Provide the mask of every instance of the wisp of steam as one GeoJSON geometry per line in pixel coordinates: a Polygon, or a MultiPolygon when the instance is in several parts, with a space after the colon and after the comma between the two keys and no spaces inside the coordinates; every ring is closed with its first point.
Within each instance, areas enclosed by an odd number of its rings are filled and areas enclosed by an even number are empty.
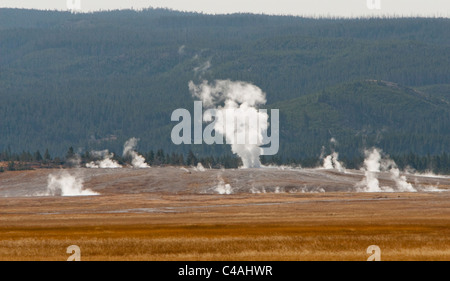
{"type": "Polygon", "coordinates": [[[98,195],[100,194],[89,189],[83,189],[83,180],[64,171],[60,175],[56,176],[52,174],[48,175],[47,192],[45,195],[50,196],[89,196],[98,195]]]}
{"type": "Polygon", "coordinates": [[[123,152],[123,157],[131,157],[131,163],[134,168],[150,168],[150,166],[145,162],[145,158],[137,153],[135,149],[139,140],[139,139],[132,137],[134,138],[132,138],[125,142],[123,152]]]}
{"type": "MultiPolygon", "coordinates": [[[[261,167],[260,156],[263,151],[261,147],[264,132],[268,129],[268,122],[260,122],[258,127],[253,126],[247,122],[249,116],[256,117],[254,119],[268,121],[268,113],[258,111],[258,106],[265,104],[266,100],[265,94],[261,89],[256,86],[246,82],[225,80],[216,80],[210,84],[205,80],[199,85],[195,85],[191,80],[189,83],[189,88],[193,96],[201,100],[204,106],[211,109],[215,109],[219,113],[215,117],[214,129],[216,133],[225,137],[227,143],[231,145],[232,152],[238,155],[241,159],[243,164],[243,168],[257,168],[261,167]],[[232,111],[235,117],[234,119],[235,125],[232,131],[226,122],[226,112],[232,111]],[[237,143],[235,139],[236,135],[246,135],[247,139],[256,140],[254,143],[247,141],[243,144],[237,143]]],[[[205,114],[203,121],[212,121],[211,115],[205,114]]]]}
{"type": "Polygon", "coordinates": [[[200,76],[204,73],[211,67],[211,63],[209,59],[208,61],[207,61],[203,63],[199,66],[194,68],[194,71],[196,75],[200,75],[200,76]]]}
{"type": "Polygon", "coordinates": [[[331,137],[330,142],[332,153],[324,157],[325,149],[325,147],[322,147],[322,151],[319,159],[323,159],[323,168],[326,169],[334,169],[339,171],[340,172],[345,172],[345,169],[342,163],[338,160],[339,156],[339,154],[335,151],[334,147],[337,143],[336,139],[331,137]]]}
{"type": "Polygon", "coordinates": [[[396,192],[394,191],[403,192],[415,192],[417,191],[411,184],[407,182],[405,176],[400,176],[400,172],[395,162],[388,158],[383,158],[380,152],[376,147],[371,150],[365,150],[366,157],[364,161],[364,176],[363,180],[356,185],[357,191],[364,192],[396,192]],[[391,175],[391,179],[396,183],[395,188],[388,187],[384,186],[380,186],[378,178],[379,173],[385,171],[389,171],[391,175]]]}
{"type": "Polygon", "coordinates": [[[91,155],[96,158],[100,158],[102,160],[93,161],[89,163],[85,164],[87,168],[122,168],[122,167],[117,161],[113,160],[114,154],[109,152],[108,150],[104,150],[102,151],[93,151],[92,150],[91,155]]]}
{"type": "Polygon", "coordinates": [[[323,161],[323,168],[326,169],[335,169],[339,171],[340,172],[344,172],[345,170],[343,167],[343,166],[339,161],[338,159],[339,155],[337,152],[333,152],[333,153],[325,157],[323,161]]]}
{"type": "Polygon", "coordinates": [[[199,162],[198,161],[197,167],[194,168],[195,171],[205,172],[206,171],[202,164],[199,162]]]}
{"type": "Polygon", "coordinates": [[[225,184],[223,178],[219,177],[219,182],[217,186],[216,186],[214,190],[218,193],[221,194],[232,194],[233,192],[232,188],[230,184],[225,184]]]}

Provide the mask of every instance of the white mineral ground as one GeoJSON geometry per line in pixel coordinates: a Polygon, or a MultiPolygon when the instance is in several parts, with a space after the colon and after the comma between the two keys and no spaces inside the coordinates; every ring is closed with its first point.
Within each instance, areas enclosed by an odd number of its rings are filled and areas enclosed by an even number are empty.
{"type": "MultiPolygon", "coordinates": [[[[251,193],[267,193],[338,192],[358,192],[358,187],[365,177],[364,171],[346,169],[345,173],[336,170],[318,169],[299,169],[274,167],[255,169],[199,169],[195,167],[155,167],[151,169],[134,169],[130,168],[116,169],[95,169],[81,168],[64,170],[83,182],[83,189],[92,191],[100,195],[117,194],[133,194],[155,192],[173,194],[181,193],[188,194],[217,194],[221,193],[225,196],[229,194],[251,193]],[[220,187],[226,187],[226,192],[221,192],[220,187]]],[[[60,175],[63,171],[59,169],[39,169],[37,170],[0,173],[0,197],[19,197],[40,196],[48,194],[48,181],[49,175],[60,175]]],[[[407,174],[401,174],[416,192],[441,192],[450,191],[450,176],[407,174]]],[[[390,172],[380,172],[376,175],[380,185],[387,190],[397,191],[397,185],[390,172]]]]}

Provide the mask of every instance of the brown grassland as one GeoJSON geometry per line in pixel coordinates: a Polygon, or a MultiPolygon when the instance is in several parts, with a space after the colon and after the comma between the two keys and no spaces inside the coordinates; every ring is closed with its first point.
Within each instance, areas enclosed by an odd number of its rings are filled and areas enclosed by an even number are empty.
{"type": "Polygon", "coordinates": [[[224,195],[202,194],[174,194],[158,192],[135,194],[113,194],[83,197],[22,197],[0,198],[0,260],[67,260],[66,247],[77,244],[81,250],[81,261],[106,260],[165,260],[265,261],[312,260],[366,260],[371,255],[366,252],[368,246],[377,245],[381,248],[381,260],[450,260],[450,196],[447,192],[437,193],[352,193],[340,192],[320,193],[242,194],[224,195]]]}

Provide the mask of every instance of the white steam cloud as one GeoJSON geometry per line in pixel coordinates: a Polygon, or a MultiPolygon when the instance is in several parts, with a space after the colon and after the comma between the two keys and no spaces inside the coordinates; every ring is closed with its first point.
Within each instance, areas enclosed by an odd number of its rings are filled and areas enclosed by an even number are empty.
{"type": "Polygon", "coordinates": [[[370,151],[365,150],[366,157],[364,161],[364,167],[363,169],[365,173],[363,180],[356,185],[357,191],[366,192],[393,192],[397,191],[402,192],[415,192],[417,191],[411,184],[406,181],[406,177],[400,175],[400,172],[395,162],[388,158],[383,158],[379,150],[374,148],[370,151]],[[391,175],[391,179],[396,183],[395,188],[384,186],[380,186],[378,178],[379,173],[384,171],[389,171],[391,175]]]}
{"type": "Polygon", "coordinates": [[[123,153],[123,157],[131,157],[132,161],[132,166],[136,168],[150,168],[150,166],[145,162],[145,158],[137,153],[135,149],[139,140],[140,139],[134,138],[132,138],[125,142],[124,147],[123,153]]]}
{"type": "MultiPolygon", "coordinates": [[[[263,132],[267,131],[268,125],[268,114],[257,110],[258,106],[266,103],[265,93],[258,87],[249,83],[239,81],[221,80],[217,80],[210,84],[205,80],[199,85],[195,85],[191,80],[189,83],[189,88],[193,96],[201,100],[204,106],[215,110],[214,131],[218,134],[225,137],[227,144],[231,144],[232,152],[236,154],[241,158],[244,168],[258,168],[262,166],[259,158],[263,151],[261,147],[263,138],[263,132]],[[245,136],[246,140],[242,142],[236,140],[236,136],[245,136]],[[263,122],[248,122],[250,116],[254,120],[258,120],[263,122]],[[235,125],[230,127],[230,120],[235,125]],[[230,119],[231,111],[233,115],[230,119]]],[[[211,111],[206,111],[204,115],[204,121],[212,121],[212,116],[211,111]]]]}
{"type": "Polygon", "coordinates": [[[102,151],[93,151],[92,150],[91,155],[96,158],[100,158],[102,160],[93,161],[89,163],[85,164],[87,168],[122,168],[122,167],[117,161],[113,160],[114,154],[109,152],[108,150],[104,150],[102,151]]]}
{"type": "Polygon", "coordinates": [[[194,168],[195,171],[205,172],[206,170],[203,165],[199,162],[198,161],[197,167],[194,168]]]}
{"type": "Polygon", "coordinates": [[[225,184],[223,178],[219,177],[219,182],[217,186],[216,186],[214,190],[218,193],[221,194],[232,194],[233,192],[232,188],[230,184],[225,184]]]}
{"type": "Polygon", "coordinates": [[[343,166],[339,161],[338,159],[339,155],[337,152],[333,152],[333,153],[325,157],[323,161],[323,168],[326,169],[335,169],[339,171],[340,172],[344,172],[345,170],[343,166]]]}
{"type": "Polygon", "coordinates": [[[83,189],[83,181],[82,179],[72,175],[67,172],[64,172],[57,176],[51,174],[48,176],[47,191],[46,196],[87,196],[98,195],[100,194],[89,189],[83,189]]]}
{"type": "Polygon", "coordinates": [[[340,172],[345,172],[345,169],[343,164],[338,160],[339,156],[339,154],[335,151],[333,147],[337,144],[337,142],[335,138],[331,138],[330,141],[331,148],[332,152],[331,154],[324,157],[325,149],[325,147],[322,147],[322,151],[319,159],[323,159],[323,166],[321,166],[325,169],[334,169],[339,171],[340,172]]]}
{"type": "Polygon", "coordinates": [[[380,171],[380,166],[381,155],[377,149],[373,149],[373,152],[365,151],[366,157],[364,161],[364,165],[365,175],[364,179],[359,183],[357,185],[359,191],[374,192],[378,192],[382,191],[379,186],[379,183],[377,175],[380,171]]]}

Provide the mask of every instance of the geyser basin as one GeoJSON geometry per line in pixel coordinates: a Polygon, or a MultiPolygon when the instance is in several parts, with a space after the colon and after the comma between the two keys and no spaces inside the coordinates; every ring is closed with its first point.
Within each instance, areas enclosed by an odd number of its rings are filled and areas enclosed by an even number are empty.
{"type": "MultiPolygon", "coordinates": [[[[343,173],[336,170],[318,169],[295,169],[276,167],[253,169],[233,169],[223,170],[199,169],[195,167],[154,167],[150,169],[135,169],[131,168],[113,169],[90,169],[86,168],[67,170],[68,174],[76,174],[83,181],[83,189],[88,189],[101,195],[116,194],[158,192],[173,194],[178,193],[201,194],[218,194],[216,187],[221,186],[226,187],[224,196],[228,193],[243,193],[247,194],[269,192],[279,193],[320,192],[357,192],[356,186],[365,176],[364,171],[354,170],[347,170],[343,173]]],[[[6,172],[0,174],[0,197],[29,196],[46,193],[49,174],[58,175],[62,170],[43,169],[28,171],[6,172]]],[[[450,190],[450,177],[446,176],[420,175],[404,175],[409,183],[419,192],[438,191],[450,190]]],[[[378,172],[377,176],[380,186],[395,188],[396,184],[390,172],[378,172]]]]}

